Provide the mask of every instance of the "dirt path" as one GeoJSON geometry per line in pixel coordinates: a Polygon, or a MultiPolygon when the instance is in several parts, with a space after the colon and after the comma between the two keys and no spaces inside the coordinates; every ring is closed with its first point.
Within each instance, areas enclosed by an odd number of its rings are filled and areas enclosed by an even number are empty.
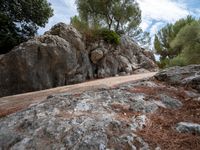
{"type": "Polygon", "coordinates": [[[119,84],[132,81],[140,80],[146,78],[151,77],[157,73],[155,72],[151,72],[153,73],[147,73],[134,75],[118,77],[113,77],[102,79],[86,82],[78,84],[71,85],[60,87],[55,88],[46,90],[28,93],[17,95],[5,97],[0,98],[0,117],[6,116],[7,115],[25,108],[35,103],[40,102],[46,99],[47,96],[62,93],[67,93],[65,92],[72,93],[77,93],[93,89],[107,88],[112,87],[119,84]]]}

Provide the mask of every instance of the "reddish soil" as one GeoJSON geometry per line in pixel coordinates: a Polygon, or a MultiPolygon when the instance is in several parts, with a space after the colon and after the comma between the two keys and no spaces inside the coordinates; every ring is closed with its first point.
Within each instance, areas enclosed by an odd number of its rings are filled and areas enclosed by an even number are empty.
{"type": "Polygon", "coordinates": [[[142,87],[138,87],[138,88],[132,90],[132,92],[140,93],[144,93],[148,94],[151,98],[158,99],[160,98],[155,95],[160,94],[170,95],[170,96],[178,99],[183,103],[183,107],[179,109],[166,109],[160,108],[156,114],[152,114],[149,118],[150,121],[144,129],[138,132],[138,136],[139,135],[144,138],[144,140],[151,144],[151,147],[155,149],[158,144],[162,149],[169,150],[200,150],[200,137],[199,135],[183,133],[178,133],[174,128],[177,123],[182,122],[189,122],[196,123],[200,124],[200,101],[197,101],[193,100],[187,96],[183,90],[183,88],[178,88],[178,90],[175,90],[169,87],[157,88],[142,87]]]}

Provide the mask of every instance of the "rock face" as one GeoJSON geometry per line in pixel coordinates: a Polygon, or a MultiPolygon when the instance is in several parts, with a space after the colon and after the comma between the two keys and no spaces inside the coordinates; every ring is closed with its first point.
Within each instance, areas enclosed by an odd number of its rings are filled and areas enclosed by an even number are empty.
{"type": "Polygon", "coordinates": [[[164,70],[158,73],[155,77],[156,79],[160,81],[164,81],[172,85],[180,85],[188,87],[190,87],[197,90],[199,93],[200,91],[200,65],[189,65],[191,66],[183,67],[175,67],[164,70]]]}
{"type": "Polygon", "coordinates": [[[54,87],[73,83],[80,82],[92,77],[92,73],[91,66],[89,59],[87,55],[84,51],[77,51],[70,43],[63,39],[57,36],[45,35],[38,38],[34,39],[22,44],[18,47],[9,53],[5,55],[1,58],[0,63],[0,90],[1,88],[0,96],[21,93],[23,92],[39,90],[54,87]]]}
{"type": "MultiPolygon", "coordinates": [[[[52,96],[44,102],[30,108],[30,109],[4,119],[0,123],[0,133],[1,145],[3,149],[29,149],[27,148],[36,149],[58,149],[91,150],[104,150],[110,146],[110,148],[118,149],[135,148],[134,142],[138,142],[140,144],[140,148],[148,149],[148,144],[135,134],[133,132],[138,129],[142,129],[148,120],[145,114],[145,110],[151,105],[155,105],[151,102],[147,103],[144,99],[144,95],[130,93],[120,89],[113,89],[111,90],[91,91],[78,95],[69,95],[67,94],[52,96]],[[144,112],[144,114],[138,115],[133,114],[137,112],[144,112]],[[126,112],[130,112],[126,116],[126,112]],[[17,130],[21,133],[17,134],[17,130]],[[12,140],[5,140],[10,138],[12,140]],[[140,105],[134,105],[138,103],[140,105]],[[9,125],[12,128],[8,128],[9,125]]],[[[156,109],[148,109],[153,113],[156,109]]]]}
{"type": "Polygon", "coordinates": [[[129,74],[134,73],[135,70],[143,68],[152,71],[158,70],[150,52],[146,52],[142,49],[128,37],[124,36],[121,38],[121,42],[119,46],[114,46],[100,40],[93,43],[85,44],[86,42],[81,34],[73,27],[63,23],[59,23],[53,27],[50,31],[46,32],[45,35],[32,39],[22,44],[15,48],[9,53],[0,57],[0,97],[3,96],[44,89],[76,83],[95,78],[102,78],[119,74],[129,74]]]}
{"type": "Polygon", "coordinates": [[[194,124],[189,122],[185,123],[187,119],[196,122],[200,122],[199,115],[199,110],[200,102],[194,99],[200,95],[195,91],[186,91],[170,85],[164,84],[153,79],[146,79],[144,80],[130,83],[126,83],[113,88],[93,90],[80,93],[66,93],[48,96],[46,100],[40,103],[33,105],[22,111],[0,119],[0,149],[29,150],[27,149],[48,150],[66,149],[79,150],[104,150],[109,149],[118,150],[130,150],[143,149],[147,150],[154,149],[183,149],[194,149],[199,147],[199,132],[199,124],[194,124]],[[197,136],[188,135],[188,133],[197,133],[197,136]],[[184,141],[189,136],[194,136],[188,141],[184,141]],[[180,136],[186,132],[184,139],[180,136]],[[161,134],[164,138],[159,138],[161,134]],[[187,94],[191,92],[194,94],[187,94]],[[176,142],[172,144],[173,140],[176,142]],[[179,142],[189,143],[185,144],[179,142]],[[184,145],[185,147],[180,147],[184,145]]]}

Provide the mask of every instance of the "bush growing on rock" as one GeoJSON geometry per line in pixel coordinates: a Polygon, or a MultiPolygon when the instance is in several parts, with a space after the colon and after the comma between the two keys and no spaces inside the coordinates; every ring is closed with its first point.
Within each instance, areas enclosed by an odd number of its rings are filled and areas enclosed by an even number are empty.
{"type": "Polygon", "coordinates": [[[86,33],[89,29],[89,28],[86,22],[79,20],[81,19],[77,16],[75,16],[71,18],[70,23],[71,25],[81,32],[85,32],[86,33]]]}
{"type": "Polygon", "coordinates": [[[105,41],[112,44],[119,44],[120,42],[120,36],[114,31],[106,29],[102,29],[100,32],[101,35],[104,40],[105,41]]]}
{"type": "MultiPolygon", "coordinates": [[[[105,28],[111,32],[105,31],[107,33],[103,33],[104,40],[108,41],[109,43],[113,43],[117,44],[119,43],[119,39],[117,34],[115,33],[122,33],[132,38],[136,41],[141,45],[148,47],[150,44],[150,37],[148,33],[143,31],[139,26],[141,22],[141,10],[140,10],[138,2],[135,0],[127,0],[123,1],[117,0],[76,0],[77,9],[79,14],[78,28],[82,30],[81,28],[83,27],[83,29],[86,22],[88,28],[93,29],[100,29],[105,28]],[[79,28],[82,23],[84,23],[84,25],[79,28]]],[[[92,34],[96,36],[92,37],[92,38],[96,38],[97,36],[96,34],[92,34]]],[[[91,33],[90,30],[85,34],[91,33]]],[[[76,20],[77,16],[73,18],[76,20]]],[[[73,26],[77,28],[77,25],[73,26]]]]}
{"type": "Polygon", "coordinates": [[[81,33],[85,36],[87,42],[90,42],[95,41],[99,39],[99,31],[98,26],[89,27],[87,23],[88,22],[86,22],[82,20],[81,20],[79,16],[75,16],[71,18],[70,24],[74,27],[81,33]]]}
{"type": "Polygon", "coordinates": [[[120,42],[120,37],[115,31],[107,29],[108,28],[101,28],[101,27],[97,25],[92,27],[89,27],[87,23],[81,20],[80,19],[78,16],[75,16],[71,18],[71,23],[69,23],[73,26],[85,36],[86,40],[90,42],[93,41],[99,40],[102,39],[107,42],[111,44],[117,44],[117,46],[120,42]]]}

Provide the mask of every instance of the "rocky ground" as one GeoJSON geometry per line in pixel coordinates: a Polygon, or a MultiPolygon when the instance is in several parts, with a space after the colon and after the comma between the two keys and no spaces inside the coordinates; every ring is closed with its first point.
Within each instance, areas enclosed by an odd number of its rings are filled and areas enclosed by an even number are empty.
{"type": "Polygon", "coordinates": [[[200,66],[196,65],[183,68],[177,67],[160,72],[152,78],[143,80],[125,83],[111,88],[104,88],[96,90],[91,90],[74,94],[66,93],[48,96],[46,100],[30,107],[24,110],[0,119],[0,149],[42,149],[53,149],[91,150],[132,150],[139,149],[143,150],[154,149],[158,150],[163,149],[167,149],[171,150],[176,149],[184,150],[189,149],[196,150],[200,150],[200,94],[199,90],[200,82],[200,66]]]}

